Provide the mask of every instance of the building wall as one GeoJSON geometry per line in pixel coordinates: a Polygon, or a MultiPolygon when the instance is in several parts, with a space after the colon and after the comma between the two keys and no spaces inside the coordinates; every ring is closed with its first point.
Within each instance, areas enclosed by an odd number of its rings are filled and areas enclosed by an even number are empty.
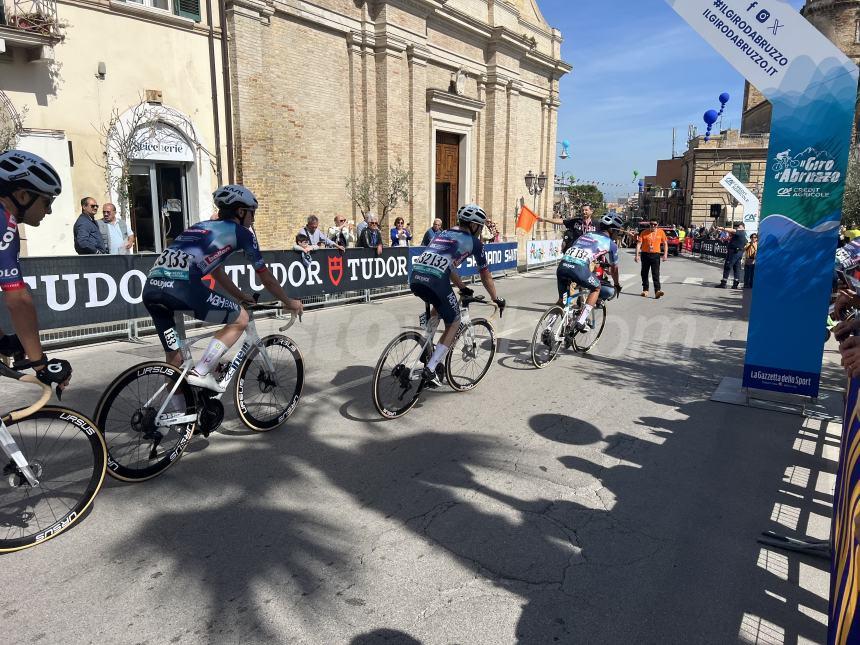
{"type": "MultiPolygon", "coordinates": [[[[228,2],[228,28],[232,41],[231,66],[239,178],[263,197],[256,226],[262,246],[272,248],[292,244],[293,236],[312,212],[327,226],[335,215],[359,216],[346,191],[347,178],[364,174],[371,167],[387,167],[400,162],[411,171],[413,200],[396,210],[421,234],[433,220],[435,196],[435,131],[462,134],[460,204],[477,200],[512,238],[519,199],[526,193],[523,178],[529,169],[554,176],[559,78],[571,68],[558,59],[561,34],[547,26],[532,0],[513,4],[499,0],[396,0],[374,3],[319,0],[315,4],[246,0],[228,2]],[[457,71],[466,76],[461,96],[448,92],[457,71]]],[[[539,210],[550,208],[551,188],[541,196],[539,210]]]]}
{"type": "MultiPolygon", "coordinates": [[[[79,199],[87,194],[102,203],[110,199],[103,169],[98,166],[105,153],[98,131],[109,121],[113,108],[121,113],[138,104],[146,90],[161,90],[164,104],[177,110],[189,118],[205,149],[215,153],[215,140],[205,8],[201,24],[160,12],[125,6],[117,2],[80,0],[58,4],[59,19],[67,24],[64,40],[53,48],[53,62],[27,62],[24,52],[7,43],[8,53],[0,58],[0,91],[5,93],[18,113],[27,112],[23,123],[27,130],[19,146],[47,156],[68,179],[49,219],[37,229],[21,227],[28,255],[74,254],[71,227],[80,210],[79,199]],[[100,80],[96,74],[99,61],[106,63],[106,77],[100,80]],[[73,149],[74,165],[70,167],[69,142],[73,149]]],[[[201,152],[195,165],[199,175],[199,199],[189,199],[192,217],[207,218],[211,212],[211,192],[218,182],[208,157],[201,152]]],[[[220,40],[215,37],[217,92],[221,96],[220,40]]],[[[223,131],[224,107],[221,99],[220,119],[223,131]]]]}

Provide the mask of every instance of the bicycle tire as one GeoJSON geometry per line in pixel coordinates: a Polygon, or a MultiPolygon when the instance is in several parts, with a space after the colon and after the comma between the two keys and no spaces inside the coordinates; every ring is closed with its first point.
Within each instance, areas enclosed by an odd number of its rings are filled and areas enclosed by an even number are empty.
{"type": "MultiPolygon", "coordinates": [[[[235,407],[240,420],[249,428],[258,432],[266,432],[282,426],[296,409],[303,389],[304,376],[303,357],[298,347],[293,340],[283,335],[275,334],[260,339],[266,349],[276,346],[285,350],[295,366],[294,373],[291,368],[289,374],[283,373],[276,364],[275,369],[284,385],[285,390],[282,403],[259,401],[259,407],[270,407],[274,413],[263,417],[252,411],[258,405],[248,400],[248,390],[255,378],[261,395],[269,395],[283,387],[280,385],[267,382],[267,377],[261,366],[254,367],[254,360],[261,355],[259,349],[254,347],[241,364],[233,389],[235,407]]],[[[270,359],[274,361],[270,352],[270,359]]]]}
{"type": "Polygon", "coordinates": [[[38,465],[39,489],[57,494],[54,505],[66,498],[74,500],[65,504],[66,508],[59,515],[43,491],[42,496],[52,519],[46,523],[36,521],[37,525],[32,532],[26,533],[27,527],[37,516],[35,509],[40,500],[33,493],[34,489],[24,482],[21,475],[16,475],[7,469],[3,471],[3,481],[0,487],[0,553],[12,552],[35,546],[55,537],[68,529],[85,515],[104,482],[107,459],[106,445],[102,436],[92,421],[76,411],[61,407],[48,406],[21,420],[6,425],[30,465],[38,465]],[[56,488],[47,486],[54,469],[48,462],[48,457],[62,469],[56,473],[65,478],[55,482],[62,485],[56,488]],[[73,472],[80,472],[79,484],[82,488],[79,493],[71,493],[68,489],[70,482],[70,466],[73,472]],[[6,499],[12,500],[19,488],[23,493],[16,509],[7,511],[6,499]],[[45,439],[57,427],[63,428],[52,441],[46,443],[45,439]],[[49,422],[40,438],[39,420],[49,422]],[[21,524],[21,534],[13,536],[15,522],[21,524]],[[36,441],[28,441],[24,433],[35,433],[36,441]],[[69,430],[74,431],[61,444],[60,440],[69,430]],[[76,455],[81,465],[74,471],[76,455]]]}
{"type": "MultiPolygon", "coordinates": [[[[168,435],[169,441],[162,440],[156,444],[145,436],[138,418],[150,411],[155,412],[160,405],[143,406],[147,399],[155,394],[159,381],[166,381],[170,388],[182,375],[181,369],[164,362],[147,362],[130,367],[115,378],[105,391],[98,403],[96,410],[96,424],[104,438],[108,451],[107,471],[113,477],[122,481],[139,482],[156,477],[178,461],[190,442],[197,425],[197,421],[171,426],[168,435]],[[141,449],[148,446],[150,451],[142,458],[141,449]],[[137,401],[134,400],[134,388],[137,392],[137,401]],[[153,384],[145,388],[150,379],[153,384]],[[122,397],[131,397],[130,402],[122,397]]],[[[183,379],[175,393],[185,397],[186,414],[198,413],[195,396],[191,386],[183,379]]]]}
{"type": "Polygon", "coordinates": [[[374,405],[381,416],[387,419],[397,418],[407,413],[416,404],[423,387],[420,379],[414,380],[402,370],[406,369],[402,363],[396,362],[392,365],[387,367],[387,360],[394,352],[398,345],[414,341],[416,348],[411,348],[395,361],[399,361],[408,356],[416,349],[421,350],[426,340],[420,333],[413,331],[405,331],[394,338],[384,349],[378,361],[374,371],[372,386],[372,394],[374,405]],[[399,400],[403,400],[408,394],[409,398],[402,407],[393,407],[384,400],[390,391],[393,396],[401,389],[399,400]],[[406,383],[408,387],[403,387],[406,383]]]}
{"type": "Polygon", "coordinates": [[[551,307],[546,311],[538,322],[532,338],[531,355],[532,361],[535,366],[540,369],[551,363],[558,356],[562,340],[553,340],[548,344],[544,343],[543,338],[543,334],[544,330],[549,330],[551,337],[558,335],[556,331],[547,326],[546,320],[552,315],[556,315],[556,319],[552,322],[552,328],[564,322],[564,311],[562,307],[556,305],[551,307]],[[541,347],[546,348],[546,358],[541,354],[541,347]]]}
{"type": "Polygon", "coordinates": [[[488,335],[476,341],[474,347],[469,346],[470,340],[465,332],[468,327],[459,331],[445,359],[445,369],[448,382],[453,389],[459,392],[470,391],[484,378],[492,364],[497,345],[493,326],[485,319],[474,319],[469,326],[473,329],[486,329],[488,335]],[[479,368],[477,372],[471,375],[463,375],[455,374],[452,366],[455,359],[459,359],[461,356],[464,364],[479,368]],[[482,354],[486,357],[486,362],[481,368],[478,359],[478,350],[483,350],[482,354]]]}
{"type": "Polygon", "coordinates": [[[606,320],[606,306],[605,303],[599,307],[594,307],[591,312],[591,316],[594,321],[594,326],[588,334],[581,333],[576,333],[573,338],[573,345],[575,350],[580,353],[587,353],[596,346],[602,334],[606,320]],[[585,338],[592,340],[586,342],[585,338]],[[594,334],[593,339],[591,337],[593,331],[594,334]]]}

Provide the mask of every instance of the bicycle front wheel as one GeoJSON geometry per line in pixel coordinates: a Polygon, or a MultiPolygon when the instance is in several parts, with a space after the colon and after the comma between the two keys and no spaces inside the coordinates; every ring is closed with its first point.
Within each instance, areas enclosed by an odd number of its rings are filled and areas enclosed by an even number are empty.
{"type": "Polygon", "coordinates": [[[271,335],[261,339],[271,366],[269,366],[260,350],[255,347],[241,365],[234,387],[234,399],[237,412],[243,423],[252,430],[263,432],[274,429],[284,424],[297,407],[303,388],[303,358],[299,349],[292,339],[282,335],[271,335]]]}
{"type": "Polygon", "coordinates": [[[63,408],[49,406],[22,420],[8,424],[7,429],[23,455],[39,484],[33,487],[12,460],[5,464],[0,482],[0,553],[25,549],[57,536],[83,517],[103,484],[107,461],[105,442],[92,421],[77,412],[63,408]]]}
{"type": "Polygon", "coordinates": [[[493,326],[485,319],[477,319],[460,331],[446,357],[445,366],[447,378],[451,387],[457,391],[467,391],[473,389],[487,373],[492,363],[496,350],[496,343],[493,326]]]}
{"type": "Polygon", "coordinates": [[[138,482],[157,476],[177,461],[189,443],[197,425],[195,397],[191,387],[182,377],[182,370],[167,363],[153,362],[139,364],[128,369],[117,377],[106,390],[99,402],[96,411],[96,422],[104,437],[108,452],[108,471],[111,476],[124,481],[138,482]],[[164,403],[177,381],[180,381],[173,396],[164,403]],[[162,420],[156,418],[163,405],[162,420]]]}
{"type": "Polygon", "coordinates": [[[561,328],[564,322],[564,310],[559,306],[551,306],[544,314],[539,321],[535,329],[532,340],[531,351],[532,362],[538,368],[543,368],[557,357],[562,342],[559,338],[561,334],[561,328]]]}
{"type": "Polygon", "coordinates": [[[424,366],[429,357],[426,352],[422,357],[425,339],[420,333],[408,331],[402,333],[389,343],[382,353],[374,371],[372,392],[374,404],[378,412],[384,417],[390,419],[399,417],[407,413],[416,403],[422,388],[421,374],[424,366]]]}
{"type": "Polygon", "coordinates": [[[599,307],[594,307],[586,321],[586,331],[575,333],[573,340],[574,349],[581,353],[586,353],[592,349],[597,343],[601,335],[605,325],[606,317],[606,305],[604,304],[599,307]]]}

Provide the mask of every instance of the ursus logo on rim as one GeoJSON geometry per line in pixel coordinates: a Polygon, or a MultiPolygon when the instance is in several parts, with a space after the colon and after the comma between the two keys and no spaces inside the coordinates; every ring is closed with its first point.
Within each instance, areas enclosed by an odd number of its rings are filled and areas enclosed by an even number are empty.
{"type": "Polygon", "coordinates": [[[332,256],[328,258],[328,271],[329,277],[334,286],[338,286],[343,276],[343,260],[342,256],[332,256]]]}

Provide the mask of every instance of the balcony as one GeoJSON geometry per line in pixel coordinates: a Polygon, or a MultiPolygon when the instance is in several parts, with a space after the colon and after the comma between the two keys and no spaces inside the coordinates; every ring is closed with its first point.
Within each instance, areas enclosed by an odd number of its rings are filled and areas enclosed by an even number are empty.
{"type": "Polygon", "coordinates": [[[653,188],[645,191],[646,197],[650,199],[665,200],[675,199],[676,200],[683,200],[684,196],[684,189],[679,188],[677,189],[653,188]]]}
{"type": "Polygon", "coordinates": [[[53,46],[62,40],[62,26],[59,21],[56,0],[0,0],[0,53],[15,48],[25,50],[27,59],[32,62],[51,58],[53,46]]]}

